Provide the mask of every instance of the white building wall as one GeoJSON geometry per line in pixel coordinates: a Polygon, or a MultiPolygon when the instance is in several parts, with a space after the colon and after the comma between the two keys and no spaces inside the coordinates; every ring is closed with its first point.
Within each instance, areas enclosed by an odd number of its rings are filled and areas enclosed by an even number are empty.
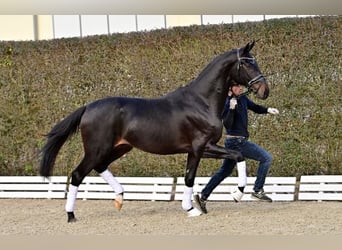
{"type": "Polygon", "coordinates": [[[233,15],[202,15],[202,23],[203,25],[214,24],[220,24],[227,23],[225,24],[233,23],[233,15]]]}
{"type": "Polygon", "coordinates": [[[81,24],[81,37],[95,35],[109,34],[108,17],[107,15],[82,15],[80,16],[81,24]]]}
{"type": "Polygon", "coordinates": [[[125,33],[137,30],[136,15],[109,15],[109,21],[110,33],[125,33]]]}
{"type": "Polygon", "coordinates": [[[36,36],[37,35],[36,39],[40,40],[51,39],[53,36],[53,20],[51,16],[52,15],[41,15],[37,16],[37,26],[36,28],[37,32],[36,36]]]}
{"type": "Polygon", "coordinates": [[[201,15],[166,15],[166,27],[169,28],[180,26],[201,25],[202,24],[201,21],[201,15]]]}
{"type": "Polygon", "coordinates": [[[81,35],[80,16],[78,15],[54,15],[53,17],[52,15],[53,23],[53,27],[52,27],[54,31],[53,33],[53,37],[50,38],[76,37],[82,36],[81,35]]]}
{"type": "Polygon", "coordinates": [[[285,15],[0,15],[0,40],[36,40],[60,38],[75,37],[81,37],[94,35],[143,31],[158,29],[170,28],[179,26],[217,24],[228,23],[237,23],[249,21],[260,21],[273,18],[296,17],[306,17],[308,16],[285,15]]]}
{"type": "Polygon", "coordinates": [[[34,20],[33,15],[0,15],[0,40],[34,40],[35,38],[34,27],[34,20]]]}
{"type": "Polygon", "coordinates": [[[136,30],[131,30],[134,31],[145,31],[159,29],[165,28],[165,16],[163,15],[137,15],[136,17],[136,21],[137,25],[136,30]]]}

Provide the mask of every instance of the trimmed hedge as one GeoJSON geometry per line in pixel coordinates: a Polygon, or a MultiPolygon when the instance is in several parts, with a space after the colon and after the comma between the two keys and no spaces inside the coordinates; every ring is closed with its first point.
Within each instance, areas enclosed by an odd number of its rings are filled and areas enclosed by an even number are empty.
{"type": "MultiPolygon", "coordinates": [[[[80,106],[105,96],[126,96],[155,97],[164,95],[180,86],[186,86],[215,55],[234,48],[243,46],[248,42],[255,39],[257,43],[253,51],[264,74],[268,76],[271,89],[270,97],[266,101],[257,100],[251,96],[257,103],[278,108],[281,112],[278,116],[250,114],[250,130],[251,140],[263,146],[273,155],[274,159],[269,176],[297,176],[307,174],[342,174],[341,165],[341,115],[342,111],[341,88],[341,64],[342,16],[337,16],[298,19],[279,19],[248,23],[182,27],[165,30],[75,38],[46,41],[16,42],[0,42],[0,106],[0,175],[37,175],[38,163],[37,154],[45,141],[44,135],[61,119],[80,106]]],[[[135,149],[111,165],[112,171],[119,176],[182,176],[185,170],[186,155],[159,156],[145,153],[135,149]]],[[[68,175],[79,162],[83,155],[81,137],[77,135],[64,145],[57,159],[53,175],[68,175]]],[[[210,176],[221,164],[220,160],[203,159],[197,173],[201,176],[210,176]]],[[[255,175],[257,166],[256,162],[248,161],[250,175],[255,175]]]]}

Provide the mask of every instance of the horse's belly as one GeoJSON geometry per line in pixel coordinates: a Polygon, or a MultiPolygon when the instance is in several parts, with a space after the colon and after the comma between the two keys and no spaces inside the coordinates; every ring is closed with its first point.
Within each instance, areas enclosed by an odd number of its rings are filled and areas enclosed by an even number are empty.
{"type": "Polygon", "coordinates": [[[153,154],[166,155],[177,154],[184,153],[188,153],[189,151],[189,150],[182,148],[177,148],[179,149],[173,148],[138,148],[141,150],[145,152],[151,153],[153,154]]]}
{"type": "Polygon", "coordinates": [[[170,140],[161,140],[147,139],[143,140],[139,139],[134,141],[136,142],[130,141],[131,145],[143,151],[150,153],[164,155],[182,153],[186,153],[190,151],[190,145],[185,143],[177,142],[170,140]]]}

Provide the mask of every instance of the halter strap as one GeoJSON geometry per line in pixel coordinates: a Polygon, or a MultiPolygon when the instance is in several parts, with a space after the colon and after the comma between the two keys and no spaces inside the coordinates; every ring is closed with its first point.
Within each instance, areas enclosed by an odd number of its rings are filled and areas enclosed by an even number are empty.
{"type": "Polygon", "coordinates": [[[265,77],[261,74],[258,75],[249,81],[247,85],[248,91],[252,86],[253,84],[257,82],[261,79],[265,77]]]}
{"type": "Polygon", "coordinates": [[[239,50],[238,48],[237,53],[238,67],[237,65],[238,70],[240,69],[240,65],[242,60],[248,60],[255,61],[255,58],[253,57],[240,57],[239,53],[240,49],[239,50]]]}

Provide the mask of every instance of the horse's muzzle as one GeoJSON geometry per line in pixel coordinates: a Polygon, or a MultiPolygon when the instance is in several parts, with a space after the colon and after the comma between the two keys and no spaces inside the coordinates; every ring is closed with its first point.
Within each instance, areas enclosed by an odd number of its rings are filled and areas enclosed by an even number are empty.
{"type": "Polygon", "coordinates": [[[251,87],[252,90],[257,97],[264,100],[268,98],[269,94],[269,87],[265,78],[263,76],[263,78],[253,84],[251,87]]]}
{"type": "Polygon", "coordinates": [[[268,98],[269,94],[269,88],[267,84],[266,83],[262,85],[258,90],[256,94],[258,98],[262,99],[264,100],[268,98]]]}

